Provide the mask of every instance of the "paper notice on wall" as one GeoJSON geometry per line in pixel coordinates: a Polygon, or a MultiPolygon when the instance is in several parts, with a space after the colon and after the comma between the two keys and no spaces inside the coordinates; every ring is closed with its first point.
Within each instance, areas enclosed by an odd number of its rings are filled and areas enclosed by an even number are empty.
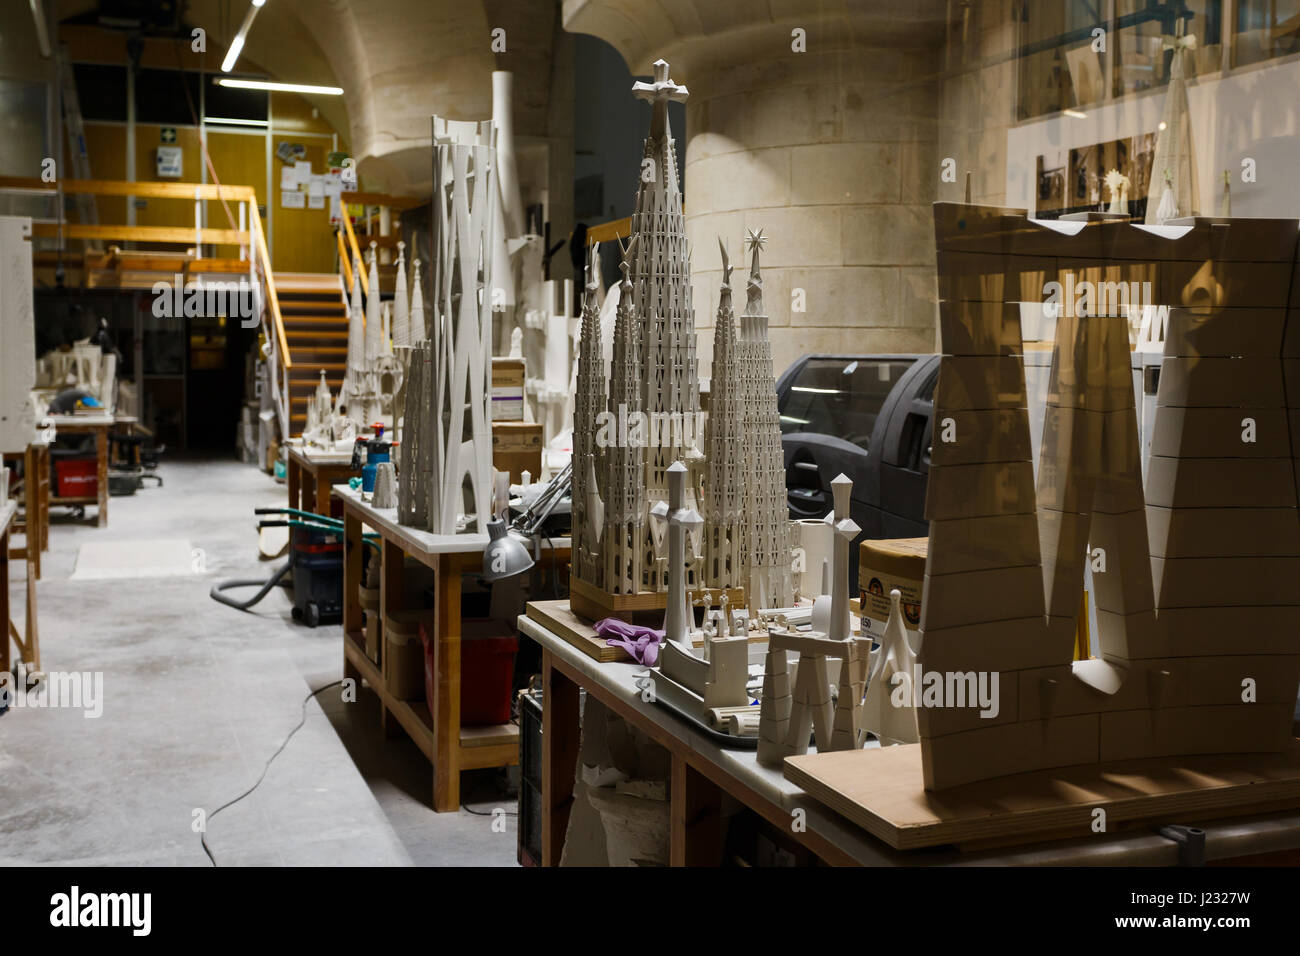
{"type": "Polygon", "coordinates": [[[322,175],[312,175],[307,184],[307,193],[309,197],[315,198],[324,196],[324,191],[325,177],[322,175]]]}
{"type": "Polygon", "coordinates": [[[341,200],[338,196],[331,196],[329,199],[329,209],[330,225],[335,226],[342,225],[343,221],[343,216],[341,200]]]}
{"type": "Polygon", "coordinates": [[[308,194],[308,208],[313,209],[325,209],[326,196],[322,195],[312,195],[308,194]]]}
{"type": "Polygon", "coordinates": [[[281,204],[282,208],[291,209],[301,209],[305,208],[307,198],[305,193],[295,190],[281,190],[281,204]]]}
{"type": "Polygon", "coordinates": [[[281,190],[290,191],[296,190],[298,186],[297,169],[293,166],[286,166],[281,167],[280,186],[281,190]]]}
{"type": "Polygon", "coordinates": [[[298,160],[294,166],[298,184],[305,185],[310,182],[312,175],[312,170],[310,161],[298,160]]]}
{"type": "Polygon", "coordinates": [[[326,178],[324,185],[324,193],[327,197],[337,200],[342,194],[341,182],[335,177],[331,176],[326,178]]]}

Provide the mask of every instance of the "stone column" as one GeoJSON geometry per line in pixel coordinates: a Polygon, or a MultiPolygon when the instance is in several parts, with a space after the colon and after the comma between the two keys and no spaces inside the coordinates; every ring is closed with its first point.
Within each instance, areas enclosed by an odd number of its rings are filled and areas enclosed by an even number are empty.
{"type": "Polygon", "coordinates": [[[661,56],[670,62],[675,80],[690,87],[685,134],[684,194],[701,362],[711,360],[711,329],[722,270],[715,237],[720,235],[737,258],[746,229],[762,227],[768,238],[763,272],[775,369],[778,374],[798,356],[815,351],[933,351],[936,320],[933,228],[930,207],[939,186],[937,112],[943,5],[927,4],[885,17],[856,9],[871,5],[802,1],[770,6],[761,16],[727,19],[707,0],[686,3],[696,16],[652,17],[647,4],[621,0],[572,0],[564,6],[566,29],[599,35],[618,48],[634,73],[650,73],[650,63],[661,56]]]}

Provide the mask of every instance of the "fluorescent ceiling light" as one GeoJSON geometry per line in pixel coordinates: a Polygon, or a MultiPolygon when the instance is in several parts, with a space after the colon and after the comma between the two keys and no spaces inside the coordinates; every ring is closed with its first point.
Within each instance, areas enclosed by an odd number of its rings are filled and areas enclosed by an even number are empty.
{"type": "Polygon", "coordinates": [[[223,118],[208,116],[204,118],[204,124],[222,124],[264,127],[269,125],[268,120],[262,120],[238,118],[223,118]]]}
{"type": "Polygon", "coordinates": [[[233,68],[244,46],[245,40],[258,11],[267,0],[253,0],[239,28],[221,65],[222,73],[229,72],[233,68]]]}
{"type": "Polygon", "coordinates": [[[1086,118],[1086,114],[1081,111],[1067,108],[1063,110],[1063,114],[1070,117],[1080,119],[1086,118]]]}
{"type": "Polygon", "coordinates": [[[229,72],[233,67],[238,59],[244,45],[245,39],[243,32],[240,32],[233,40],[224,60],[221,66],[221,72],[229,72]]]}
{"type": "Polygon", "coordinates": [[[215,79],[215,83],[220,86],[234,88],[325,95],[342,95],[344,91],[338,87],[274,82],[268,81],[228,78],[223,77],[215,79]]]}

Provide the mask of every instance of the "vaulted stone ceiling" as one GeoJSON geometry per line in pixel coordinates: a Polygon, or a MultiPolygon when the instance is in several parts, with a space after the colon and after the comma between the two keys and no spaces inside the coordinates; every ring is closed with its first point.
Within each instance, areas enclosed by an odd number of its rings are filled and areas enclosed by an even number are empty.
{"type": "MultiPolygon", "coordinates": [[[[367,186],[408,195],[430,191],[430,116],[436,114],[454,119],[483,120],[491,114],[491,71],[501,68],[515,72],[515,128],[517,137],[546,136],[550,89],[551,51],[559,0],[269,0],[258,13],[236,69],[261,71],[278,81],[341,86],[344,97],[307,97],[348,141],[367,186]],[[505,29],[505,52],[492,52],[492,30],[505,29]]],[[[249,7],[251,0],[189,0],[185,21],[209,31],[209,53],[219,61],[249,7]]],[[[97,9],[97,0],[58,0],[57,17],[63,19],[97,9]]]]}

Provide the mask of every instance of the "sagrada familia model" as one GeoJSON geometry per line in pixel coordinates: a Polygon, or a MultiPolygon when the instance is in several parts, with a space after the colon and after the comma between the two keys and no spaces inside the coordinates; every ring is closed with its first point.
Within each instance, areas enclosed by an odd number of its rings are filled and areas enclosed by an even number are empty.
{"type": "Polygon", "coordinates": [[[709,417],[702,437],[697,433],[701,414],[689,261],[673,141],[668,121],[667,102],[685,100],[689,92],[669,79],[667,62],[659,60],[652,83],[635,83],[634,94],[653,103],[652,121],[644,149],[630,240],[624,248],[607,395],[593,264],[583,301],[574,421],[573,534],[574,574],[578,581],[610,596],[666,592],[670,573],[668,524],[682,524],[686,530],[685,566],[687,590],[743,591],[751,610],[791,604],[791,536],[770,344],[763,306],[759,254],[765,240],[760,230],[748,236],[752,257],[745,310],[738,330],[731,301],[730,265],[723,246],[724,276],[717,316],[709,417]],[[669,469],[680,461],[689,473],[682,507],[669,509],[669,469]]]}

